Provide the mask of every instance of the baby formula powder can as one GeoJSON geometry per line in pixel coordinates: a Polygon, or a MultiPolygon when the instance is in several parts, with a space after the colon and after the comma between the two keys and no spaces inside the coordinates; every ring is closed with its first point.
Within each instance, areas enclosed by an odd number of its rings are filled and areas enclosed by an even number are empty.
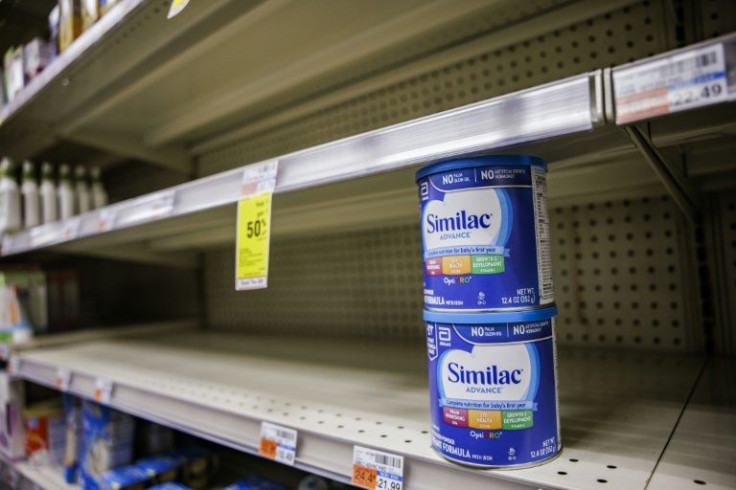
{"type": "Polygon", "coordinates": [[[550,244],[546,195],[546,162],[534,156],[511,155],[477,157],[434,164],[421,169],[416,176],[419,189],[424,270],[424,296],[426,309],[435,311],[466,312],[521,310],[553,304],[550,244]]]}
{"type": "Polygon", "coordinates": [[[558,410],[554,326],[555,306],[525,312],[473,314],[453,314],[425,311],[431,407],[432,445],[444,457],[458,463],[488,468],[507,468],[533,466],[555,457],[561,449],[558,410]]]}

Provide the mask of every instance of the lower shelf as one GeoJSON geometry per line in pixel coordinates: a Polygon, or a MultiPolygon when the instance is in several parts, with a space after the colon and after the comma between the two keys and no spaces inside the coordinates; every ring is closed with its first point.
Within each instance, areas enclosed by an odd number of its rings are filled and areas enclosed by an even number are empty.
{"type": "Polygon", "coordinates": [[[711,359],[706,366],[688,404],[656,469],[649,486],[652,490],[666,490],[675,488],[710,489],[726,490],[736,488],[736,361],[732,359],[711,359]]]}
{"type": "Polygon", "coordinates": [[[143,337],[97,340],[78,345],[19,352],[18,376],[54,387],[59,367],[72,373],[69,391],[92,399],[97,379],[113,382],[111,406],[253,454],[257,452],[261,421],[267,421],[299,430],[297,467],[347,482],[351,473],[353,445],[367,446],[405,456],[405,489],[486,489],[491,482],[495,488],[645,488],[672,434],[704,362],[701,358],[642,353],[561,351],[559,356],[561,423],[564,448],[559,458],[537,467],[510,471],[476,470],[449,463],[434,453],[430,446],[426,357],[422,345],[385,345],[372,341],[341,342],[315,339],[270,338],[187,331],[180,334],[161,334],[143,337]]]}

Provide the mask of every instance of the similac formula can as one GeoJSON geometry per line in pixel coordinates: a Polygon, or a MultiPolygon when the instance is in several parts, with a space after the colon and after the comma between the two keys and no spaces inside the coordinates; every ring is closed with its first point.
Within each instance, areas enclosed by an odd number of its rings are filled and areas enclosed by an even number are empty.
{"type": "Polygon", "coordinates": [[[432,446],[443,456],[455,462],[481,467],[502,468],[531,466],[553,458],[561,450],[558,410],[554,326],[555,306],[541,309],[511,313],[453,314],[425,311],[432,427],[432,446]]]}
{"type": "Polygon", "coordinates": [[[546,197],[546,162],[540,158],[522,155],[478,157],[437,163],[421,169],[416,176],[419,189],[424,269],[424,296],[426,309],[436,311],[470,312],[529,309],[553,304],[550,246],[546,197]]]}

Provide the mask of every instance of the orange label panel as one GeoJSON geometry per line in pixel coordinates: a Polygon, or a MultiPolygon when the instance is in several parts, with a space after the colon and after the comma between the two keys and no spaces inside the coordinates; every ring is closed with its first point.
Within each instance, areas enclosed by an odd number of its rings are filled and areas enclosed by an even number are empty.
{"type": "Polygon", "coordinates": [[[489,430],[496,430],[502,428],[502,411],[473,410],[468,410],[468,426],[471,428],[489,430]]]}
{"type": "Polygon", "coordinates": [[[353,464],[352,484],[366,488],[372,489],[376,489],[377,471],[375,468],[370,468],[357,464],[353,464]]]}
{"type": "Polygon", "coordinates": [[[470,274],[472,269],[471,262],[471,256],[456,256],[442,257],[442,273],[445,275],[455,275],[470,274]]]}
{"type": "Polygon", "coordinates": [[[277,451],[277,442],[264,438],[260,438],[259,454],[268,458],[275,459],[277,451]]]}

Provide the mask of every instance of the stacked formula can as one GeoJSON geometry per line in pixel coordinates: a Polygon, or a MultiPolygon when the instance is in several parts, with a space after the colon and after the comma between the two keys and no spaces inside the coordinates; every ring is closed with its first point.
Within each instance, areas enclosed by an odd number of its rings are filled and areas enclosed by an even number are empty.
{"type": "Polygon", "coordinates": [[[429,369],[433,447],[443,456],[458,463],[487,468],[509,468],[535,465],[555,457],[561,449],[559,427],[554,319],[556,312],[553,296],[546,189],[546,161],[533,156],[508,155],[478,157],[442,162],[422,168],[416,176],[419,188],[424,279],[426,334],[429,369]]]}

